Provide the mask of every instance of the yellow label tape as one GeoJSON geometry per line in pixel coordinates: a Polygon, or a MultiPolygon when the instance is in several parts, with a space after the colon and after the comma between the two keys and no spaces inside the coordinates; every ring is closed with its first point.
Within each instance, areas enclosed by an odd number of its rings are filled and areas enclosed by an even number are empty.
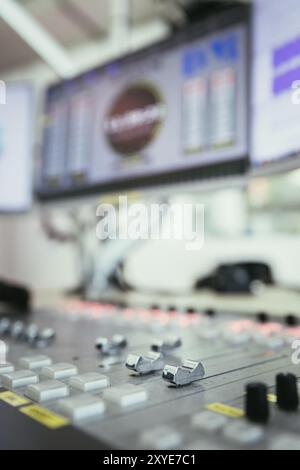
{"type": "Polygon", "coordinates": [[[32,406],[27,406],[21,409],[20,411],[31,418],[50,429],[56,429],[60,428],[69,424],[69,420],[46,409],[37,405],[30,405],[32,406]]]}
{"type": "Polygon", "coordinates": [[[31,403],[31,401],[10,391],[8,391],[0,393],[0,399],[13,407],[18,407],[26,405],[30,403],[31,403]]]}
{"type": "Polygon", "coordinates": [[[277,396],[273,394],[268,394],[267,397],[269,402],[273,403],[277,403],[277,396]]]}
{"type": "Polygon", "coordinates": [[[212,403],[208,405],[207,404],[206,408],[211,411],[227,416],[233,418],[239,418],[244,416],[244,412],[241,409],[224,404],[220,403],[212,403]]]}

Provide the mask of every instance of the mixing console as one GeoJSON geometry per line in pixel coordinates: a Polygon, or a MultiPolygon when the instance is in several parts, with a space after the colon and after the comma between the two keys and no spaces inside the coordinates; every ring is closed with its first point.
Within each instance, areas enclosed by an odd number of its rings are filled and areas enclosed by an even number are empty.
{"type": "Polygon", "coordinates": [[[212,311],[202,312],[190,312],[164,311],[137,307],[129,308],[80,302],[68,302],[55,311],[39,311],[24,319],[2,316],[0,320],[0,336],[8,347],[7,359],[0,364],[0,413],[2,425],[0,440],[2,448],[171,449],[202,450],[207,449],[300,449],[300,420],[298,395],[300,372],[300,329],[297,325],[297,318],[291,315],[281,319],[273,319],[264,314],[253,317],[212,311]]]}

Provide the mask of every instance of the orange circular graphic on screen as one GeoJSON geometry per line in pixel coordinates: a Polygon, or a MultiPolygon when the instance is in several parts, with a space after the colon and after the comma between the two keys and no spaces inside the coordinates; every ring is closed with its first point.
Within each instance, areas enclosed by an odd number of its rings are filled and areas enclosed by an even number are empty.
{"type": "Polygon", "coordinates": [[[138,83],[128,87],[117,97],[107,115],[104,124],[105,134],[110,145],[116,152],[125,156],[135,154],[142,151],[153,141],[157,134],[165,117],[166,111],[166,107],[160,94],[156,88],[149,84],[145,83],[138,83]]]}

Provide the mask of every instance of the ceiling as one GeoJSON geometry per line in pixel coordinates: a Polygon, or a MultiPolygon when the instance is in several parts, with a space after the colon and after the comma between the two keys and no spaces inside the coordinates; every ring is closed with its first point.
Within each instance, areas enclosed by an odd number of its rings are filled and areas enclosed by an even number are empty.
{"type": "MultiPolygon", "coordinates": [[[[13,0],[26,8],[41,25],[63,46],[67,49],[86,44],[92,41],[102,40],[107,36],[110,22],[109,15],[110,0],[13,0]]],[[[1,46],[0,63],[0,72],[6,72],[19,67],[25,66],[38,59],[36,53],[0,18],[0,42],[1,46]]],[[[137,25],[163,16],[176,22],[182,12],[182,6],[186,7],[191,2],[205,3],[213,2],[213,0],[131,0],[131,25],[137,25]]]]}
{"type": "MultiPolygon", "coordinates": [[[[110,0],[14,0],[18,3],[22,4],[57,41],[66,48],[74,47],[80,44],[87,43],[92,40],[102,39],[107,35],[109,26],[109,6],[110,0]]],[[[28,64],[39,58],[32,50],[4,21],[0,19],[0,42],[1,46],[0,63],[0,71],[5,71],[28,64]]],[[[134,25],[142,23],[158,17],[160,14],[159,4],[161,0],[131,0],[131,24],[134,25]]]]}

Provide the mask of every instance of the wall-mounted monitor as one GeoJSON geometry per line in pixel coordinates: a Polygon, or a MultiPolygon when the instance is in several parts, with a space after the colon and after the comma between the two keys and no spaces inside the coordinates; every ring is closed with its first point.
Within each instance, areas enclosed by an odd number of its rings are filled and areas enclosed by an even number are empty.
{"type": "Polygon", "coordinates": [[[251,153],[252,163],[255,168],[271,167],[270,162],[286,162],[295,160],[300,150],[300,48],[300,26],[299,22],[300,8],[300,0],[255,0],[253,7],[253,71],[252,114],[252,148],[251,153]]]}
{"type": "Polygon", "coordinates": [[[5,83],[1,81],[0,126],[0,213],[8,213],[23,212],[29,210],[32,203],[33,181],[32,173],[33,169],[33,116],[34,110],[33,91],[30,85],[25,83],[11,82],[5,83]]]}
{"type": "Polygon", "coordinates": [[[248,148],[247,123],[248,77],[248,23],[249,9],[241,7],[229,11],[183,32],[162,43],[130,55],[84,74],[72,80],[54,85],[47,91],[45,114],[45,128],[38,193],[44,199],[96,192],[113,191],[188,180],[214,177],[243,172],[247,166],[248,148]]]}

